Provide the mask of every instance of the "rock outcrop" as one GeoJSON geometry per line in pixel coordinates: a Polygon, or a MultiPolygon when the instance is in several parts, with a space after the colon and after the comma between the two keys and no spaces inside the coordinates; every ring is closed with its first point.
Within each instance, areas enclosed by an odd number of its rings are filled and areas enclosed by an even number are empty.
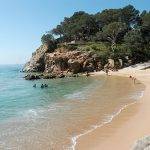
{"type": "Polygon", "coordinates": [[[150,150],[150,136],[147,136],[142,138],[138,140],[137,140],[132,149],[133,150],[150,150]]]}
{"type": "Polygon", "coordinates": [[[48,48],[46,45],[42,45],[39,49],[37,49],[35,53],[33,53],[32,57],[28,63],[27,63],[23,69],[24,72],[43,72],[43,74],[47,74],[45,76],[45,78],[53,78],[54,76],[63,77],[64,77],[64,74],[71,73],[75,74],[81,72],[91,72],[95,70],[99,71],[100,69],[101,71],[102,67],[99,56],[96,54],[92,52],[83,51],[75,50],[71,51],[65,48],[61,47],[62,48],[57,48],[55,51],[50,53],[48,50],[48,48]]]}
{"type": "Polygon", "coordinates": [[[95,54],[91,52],[82,52],[77,50],[71,51],[63,50],[65,51],[59,50],[61,49],[56,49],[55,52],[51,53],[47,53],[45,56],[45,72],[48,73],[53,73],[58,74],[61,72],[71,72],[75,74],[75,73],[84,72],[86,71],[91,72],[95,70],[100,70],[102,69],[100,64],[100,58],[95,54]]]}
{"type": "Polygon", "coordinates": [[[26,80],[35,80],[40,79],[42,78],[38,75],[29,74],[24,77],[26,80]]]}
{"type": "Polygon", "coordinates": [[[24,72],[43,72],[45,68],[45,63],[44,58],[45,60],[45,55],[48,51],[49,50],[47,45],[45,44],[46,45],[42,45],[33,53],[31,58],[30,61],[26,63],[23,69],[24,72]]]}

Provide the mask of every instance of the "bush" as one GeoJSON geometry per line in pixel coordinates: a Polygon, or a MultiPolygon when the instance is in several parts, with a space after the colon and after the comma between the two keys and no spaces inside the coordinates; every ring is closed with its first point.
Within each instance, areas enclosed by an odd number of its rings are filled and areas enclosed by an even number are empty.
{"type": "Polygon", "coordinates": [[[83,46],[79,46],[78,49],[78,50],[83,51],[90,51],[97,54],[100,58],[102,65],[106,64],[107,63],[107,59],[109,58],[111,51],[110,50],[110,46],[106,43],[102,43],[88,42],[89,43],[85,43],[87,44],[83,46]]]}
{"type": "Polygon", "coordinates": [[[66,45],[66,47],[67,49],[72,51],[77,49],[78,46],[74,44],[75,45],[66,45]]]}

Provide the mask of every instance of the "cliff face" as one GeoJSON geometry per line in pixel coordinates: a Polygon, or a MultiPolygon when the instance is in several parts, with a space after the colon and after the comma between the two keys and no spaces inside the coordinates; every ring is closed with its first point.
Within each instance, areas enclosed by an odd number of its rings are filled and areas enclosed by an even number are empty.
{"type": "Polygon", "coordinates": [[[28,63],[27,63],[23,69],[23,71],[28,72],[40,72],[56,74],[57,75],[63,72],[64,73],[70,72],[75,73],[83,72],[87,71],[91,72],[95,70],[101,70],[102,68],[101,64],[100,59],[97,55],[91,52],[83,52],[78,50],[70,51],[67,49],[62,47],[57,49],[53,52],[52,53],[48,52],[48,48],[46,45],[42,45],[41,47],[36,50],[37,51],[33,53],[32,57],[28,63]]]}
{"type": "Polygon", "coordinates": [[[41,45],[32,55],[32,56],[29,62],[26,63],[23,69],[24,72],[43,72],[45,68],[45,63],[44,58],[45,60],[45,55],[48,51],[48,46],[46,45],[41,45]]]}

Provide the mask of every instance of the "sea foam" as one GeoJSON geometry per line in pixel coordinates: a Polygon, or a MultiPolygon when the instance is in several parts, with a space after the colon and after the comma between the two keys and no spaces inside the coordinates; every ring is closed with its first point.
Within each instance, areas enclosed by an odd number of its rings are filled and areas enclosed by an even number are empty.
{"type": "MultiPolygon", "coordinates": [[[[90,133],[96,129],[102,127],[107,124],[111,123],[115,117],[119,115],[122,111],[128,107],[137,103],[137,101],[135,101],[133,102],[125,105],[116,112],[115,112],[111,115],[106,117],[105,122],[104,120],[101,124],[97,125],[92,125],[90,129],[85,131],[84,132],[72,137],[71,139],[72,145],[72,146],[67,149],[69,150],[75,150],[76,145],[77,143],[77,139],[78,139],[82,136],[86,135],[90,133]]],[[[144,91],[140,91],[142,92],[139,92],[135,94],[133,94],[133,96],[136,100],[142,98],[144,94],[144,91]]]]}

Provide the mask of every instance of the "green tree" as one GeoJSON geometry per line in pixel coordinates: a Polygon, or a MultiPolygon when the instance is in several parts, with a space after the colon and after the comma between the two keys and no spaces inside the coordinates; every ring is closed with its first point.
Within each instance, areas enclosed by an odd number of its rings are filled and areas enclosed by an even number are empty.
{"type": "Polygon", "coordinates": [[[100,28],[113,22],[117,22],[121,21],[121,9],[107,9],[103,10],[103,11],[96,14],[95,17],[97,21],[99,24],[99,26],[100,28]]]}
{"type": "Polygon", "coordinates": [[[63,30],[61,25],[57,25],[57,27],[53,29],[52,28],[52,32],[51,30],[52,34],[57,35],[55,36],[60,36],[60,39],[63,35],[63,30]]]}
{"type": "Polygon", "coordinates": [[[131,51],[130,52],[133,62],[140,62],[145,60],[145,58],[146,60],[148,56],[147,54],[147,50],[145,49],[144,40],[144,39],[140,30],[134,30],[130,31],[125,35],[124,40],[125,44],[127,49],[131,51]]]}
{"type": "Polygon", "coordinates": [[[121,21],[124,22],[129,26],[131,26],[133,22],[134,24],[136,19],[139,15],[139,11],[134,8],[135,7],[131,5],[127,5],[129,6],[124,6],[126,7],[122,8],[121,13],[121,21]]]}
{"type": "Polygon", "coordinates": [[[82,40],[87,40],[89,36],[95,34],[97,32],[98,28],[95,18],[91,15],[88,14],[83,11],[78,11],[80,12],[76,12],[69,18],[65,18],[63,22],[61,22],[61,25],[57,26],[57,28],[52,30],[55,35],[64,35],[62,36],[68,40],[68,41],[73,40],[79,40],[84,39],[82,40]]]}
{"type": "Polygon", "coordinates": [[[54,38],[52,34],[48,33],[49,34],[44,34],[41,38],[41,40],[42,44],[46,44],[51,52],[52,51],[57,47],[55,46],[57,46],[54,38]]]}
{"type": "Polygon", "coordinates": [[[42,45],[43,44],[48,44],[54,41],[54,39],[53,35],[48,33],[49,34],[44,34],[41,38],[42,45]]]}
{"type": "Polygon", "coordinates": [[[150,28],[150,12],[146,12],[145,10],[145,12],[141,14],[142,18],[142,26],[149,28],[150,28]]]}
{"type": "Polygon", "coordinates": [[[103,27],[102,32],[103,30],[103,35],[107,41],[108,41],[112,44],[111,45],[112,50],[114,50],[114,46],[115,46],[118,40],[120,40],[120,39],[122,36],[123,33],[124,35],[127,30],[127,27],[125,23],[119,22],[114,22],[112,23],[111,23],[103,27]]]}
{"type": "Polygon", "coordinates": [[[149,51],[149,56],[150,54],[150,12],[145,12],[145,14],[143,14],[142,19],[142,23],[141,28],[142,36],[144,39],[144,41],[145,49],[149,51]]]}

